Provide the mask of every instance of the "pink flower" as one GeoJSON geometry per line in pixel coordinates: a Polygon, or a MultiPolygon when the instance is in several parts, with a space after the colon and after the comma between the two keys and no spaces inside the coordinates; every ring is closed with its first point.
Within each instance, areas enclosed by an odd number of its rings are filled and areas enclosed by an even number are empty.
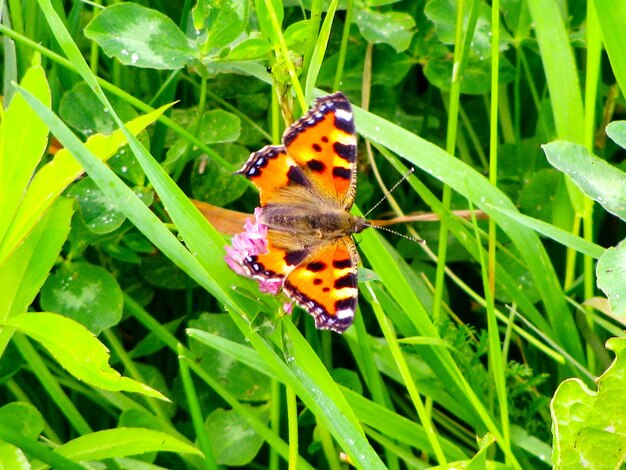
{"type": "MultiPolygon", "coordinates": [[[[255,219],[253,222],[249,217],[246,221],[243,232],[232,237],[231,246],[226,246],[226,253],[225,260],[231,269],[238,274],[255,279],[259,284],[259,288],[261,292],[275,295],[279,293],[283,284],[283,279],[262,278],[258,276],[253,277],[245,267],[244,262],[247,257],[267,253],[267,226],[259,222],[261,212],[261,208],[256,208],[254,213],[255,219]]],[[[289,308],[284,308],[287,313],[291,313],[291,305],[289,302],[289,308]]]]}

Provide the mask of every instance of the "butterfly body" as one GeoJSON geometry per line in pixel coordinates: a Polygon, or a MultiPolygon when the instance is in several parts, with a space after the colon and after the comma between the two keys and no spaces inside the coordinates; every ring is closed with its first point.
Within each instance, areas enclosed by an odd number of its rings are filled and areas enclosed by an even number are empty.
{"type": "Polygon", "coordinates": [[[260,280],[280,280],[286,294],[313,315],[317,328],[342,332],[352,324],[357,303],[357,251],[351,235],[370,226],[366,220],[348,213],[354,201],[356,185],[356,137],[351,105],[341,92],[317,99],[311,110],[288,128],[283,137],[283,145],[265,147],[252,155],[238,172],[251,180],[260,190],[261,210],[257,221],[267,227],[267,253],[246,256],[242,264],[249,275],[260,280]]]}

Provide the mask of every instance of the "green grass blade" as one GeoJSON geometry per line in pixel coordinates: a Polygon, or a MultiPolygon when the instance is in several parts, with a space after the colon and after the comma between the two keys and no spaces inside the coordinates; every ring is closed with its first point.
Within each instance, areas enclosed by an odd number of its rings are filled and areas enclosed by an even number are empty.
{"type": "Polygon", "coordinates": [[[619,0],[593,0],[593,4],[596,10],[598,20],[602,34],[604,44],[611,63],[612,71],[622,91],[622,95],[626,95],[626,36],[624,33],[626,26],[626,2],[619,0]]]}
{"type": "Polygon", "coordinates": [[[581,143],[584,137],[584,116],[581,92],[576,64],[568,33],[558,3],[552,0],[528,0],[528,5],[534,24],[548,87],[557,131],[559,138],[581,143]]]}
{"type": "Polygon", "coordinates": [[[305,98],[307,102],[311,102],[315,85],[325,54],[327,47],[336,10],[339,0],[332,0],[329,6],[317,39],[305,80],[305,98]]]}
{"type": "MultiPolygon", "coordinates": [[[[16,95],[5,112],[0,123],[0,207],[2,211],[0,219],[0,246],[5,246],[4,239],[11,226],[20,204],[27,186],[46,149],[48,136],[48,129],[34,111],[28,106],[23,97],[16,95]]],[[[51,95],[43,67],[37,63],[29,68],[22,81],[22,86],[36,96],[45,106],[50,107],[51,95]]]]}
{"type": "Polygon", "coordinates": [[[494,210],[508,216],[527,227],[563,245],[573,249],[580,253],[591,257],[597,259],[601,257],[606,250],[599,245],[595,244],[553,225],[538,219],[516,212],[511,211],[504,209],[493,207],[494,210]]]}
{"type": "Polygon", "coordinates": [[[578,360],[582,359],[582,349],[576,327],[565,302],[557,275],[547,254],[536,233],[492,209],[493,207],[518,212],[516,207],[503,192],[491,185],[486,178],[473,169],[436,146],[400,127],[375,115],[354,107],[355,119],[363,136],[387,148],[409,162],[447,184],[464,197],[472,200],[473,204],[486,212],[507,235],[515,245],[522,259],[531,273],[545,306],[550,322],[554,327],[559,342],[578,360]],[[472,188],[472,194],[468,193],[468,188],[472,188]]]}

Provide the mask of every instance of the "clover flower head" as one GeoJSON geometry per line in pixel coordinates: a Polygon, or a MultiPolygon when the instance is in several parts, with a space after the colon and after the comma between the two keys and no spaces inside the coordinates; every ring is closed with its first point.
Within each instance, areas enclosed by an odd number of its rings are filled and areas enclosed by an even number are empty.
{"type": "Polygon", "coordinates": [[[238,274],[255,279],[259,284],[260,291],[264,293],[268,293],[276,295],[282,287],[283,283],[282,279],[265,279],[251,276],[244,266],[244,260],[250,256],[263,254],[267,253],[267,226],[260,222],[261,208],[256,208],[254,213],[255,217],[253,222],[249,217],[245,223],[243,232],[232,237],[231,246],[226,246],[226,253],[225,260],[231,269],[238,274]]]}

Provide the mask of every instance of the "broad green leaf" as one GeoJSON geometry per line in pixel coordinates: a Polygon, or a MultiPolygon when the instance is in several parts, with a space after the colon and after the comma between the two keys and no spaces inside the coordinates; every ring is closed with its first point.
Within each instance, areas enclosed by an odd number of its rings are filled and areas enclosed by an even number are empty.
{"type": "Polygon", "coordinates": [[[25,312],[41,288],[54,264],[69,233],[71,220],[73,213],[73,200],[62,198],[55,203],[34,228],[24,241],[9,257],[0,267],[0,283],[2,290],[0,297],[0,319],[4,319],[12,315],[25,312]]]}
{"type": "MultiPolygon", "coordinates": [[[[11,432],[20,436],[34,441],[38,439],[44,428],[44,420],[41,414],[32,404],[23,402],[12,402],[0,408],[0,423],[10,428],[11,432]]],[[[0,440],[0,467],[3,470],[30,470],[29,461],[20,448],[0,440]]]]}
{"type": "MultiPolygon", "coordinates": [[[[19,240],[12,240],[10,235],[15,223],[15,218],[27,187],[47,145],[48,129],[38,116],[19,94],[16,94],[0,121],[0,208],[2,208],[2,217],[0,217],[0,263],[15,247],[19,240]]],[[[45,106],[49,107],[51,100],[50,92],[44,70],[39,64],[38,54],[35,56],[36,63],[28,69],[22,81],[22,86],[38,98],[45,106]]]]}
{"type": "MultiPolygon", "coordinates": [[[[433,49],[424,69],[424,73],[430,82],[438,88],[446,91],[450,91],[450,85],[453,69],[455,65],[453,56],[447,47],[440,46],[433,49]]],[[[483,94],[489,92],[491,68],[490,61],[481,56],[471,56],[463,72],[463,79],[461,83],[461,89],[462,93],[473,94],[483,94]]],[[[515,71],[506,58],[500,58],[499,83],[507,83],[513,81],[515,76],[515,71]]]]}
{"type": "Polygon", "coordinates": [[[123,147],[110,158],[107,162],[110,167],[115,171],[115,173],[131,184],[131,186],[145,186],[145,175],[141,167],[132,153],[126,147],[123,147]]]}
{"type": "Polygon", "coordinates": [[[204,113],[201,119],[197,134],[199,139],[206,144],[211,144],[233,142],[238,139],[241,131],[241,122],[238,116],[221,109],[214,109],[204,113]]]}
{"type": "Polygon", "coordinates": [[[185,273],[168,258],[159,253],[152,256],[142,258],[140,268],[140,272],[143,278],[151,285],[159,288],[168,289],[184,289],[194,284],[185,273]]]}
{"type": "Polygon", "coordinates": [[[248,2],[240,0],[235,1],[231,0],[226,0],[219,2],[215,2],[211,0],[199,0],[193,10],[193,17],[195,29],[205,34],[205,40],[203,37],[203,49],[206,51],[216,48],[218,49],[228,45],[236,39],[239,35],[245,31],[248,13],[248,2]]]}
{"type": "MultiPolygon", "coordinates": [[[[234,410],[217,409],[207,417],[205,425],[216,460],[219,464],[233,466],[243,466],[251,462],[257,454],[264,442],[263,438],[248,424],[247,420],[234,410]]],[[[270,409],[269,405],[257,406],[257,407],[245,405],[250,411],[265,423],[269,421],[270,409]]]]}
{"type": "MultiPolygon", "coordinates": [[[[229,355],[211,347],[206,346],[200,342],[192,339],[190,343],[191,350],[197,355],[199,365],[204,369],[240,401],[253,402],[265,401],[269,399],[270,385],[267,376],[253,369],[229,355]]],[[[203,314],[196,320],[189,322],[189,326],[205,332],[243,345],[245,339],[228,314],[203,314]]]]}
{"type": "MultiPolygon", "coordinates": [[[[387,87],[393,87],[405,79],[415,62],[407,53],[398,54],[390,46],[382,45],[374,48],[372,61],[377,64],[372,73],[372,84],[387,87]],[[388,73],[391,69],[394,73],[388,73]]],[[[362,83],[362,77],[366,45],[351,47],[350,52],[346,57],[341,87],[342,91],[351,90],[360,90],[362,83]]],[[[335,54],[323,61],[316,84],[318,86],[332,87],[339,58],[339,54],[335,54]]]]}
{"type": "Polygon", "coordinates": [[[528,216],[548,222],[552,220],[552,213],[554,201],[554,191],[563,176],[556,170],[549,168],[545,168],[539,170],[528,176],[525,180],[517,201],[521,212],[528,216]]]}
{"type": "Polygon", "coordinates": [[[109,355],[108,350],[92,333],[79,323],[62,315],[46,312],[32,312],[18,315],[4,322],[4,326],[11,327],[27,335],[45,347],[54,358],[70,373],[78,379],[92,386],[105,390],[134,392],[166,400],[168,399],[152,388],[121,375],[108,365],[109,355]]]}
{"type": "MultiPolygon", "coordinates": [[[[150,332],[129,352],[129,356],[134,359],[151,355],[163,349],[166,345],[158,335],[153,332],[150,332]]],[[[181,316],[176,319],[162,325],[165,330],[174,335],[185,317],[181,316]]]]}
{"type": "Polygon", "coordinates": [[[606,132],[609,137],[622,148],[626,149],[626,121],[614,121],[609,124],[606,128],[606,132]]]}
{"type": "Polygon", "coordinates": [[[559,385],[551,402],[551,412],[553,423],[553,465],[558,469],[593,468],[601,469],[620,468],[626,460],[626,403],[624,396],[626,369],[626,338],[612,338],[607,341],[607,348],[615,352],[616,356],[612,364],[597,380],[597,391],[591,390],[579,379],[568,379],[559,385]]]}
{"type": "MultiPolygon", "coordinates": [[[[80,81],[73,88],[63,95],[59,107],[59,115],[70,125],[84,135],[87,136],[97,133],[108,135],[114,132],[117,128],[111,116],[110,111],[102,106],[86,83],[80,81]]],[[[129,121],[137,117],[137,112],[128,103],[128,102],[116,97],[112,97],[111,102],[117,112],[124,121],[129,121]]]]}
{"type": "Polygon", "coordinates": [[[261,30],[270,40],[274,44],[276,44],[278,40],[278,33],[274,28],[266,2],[269,2],[273,9],[279,27],[281,27],[283,22],[284,14],[283,4],[282,0],[254,0],[257,18],[261,30]]]}
{"type": "MultiPolygon", "coordinates": [[[[110,233],[118,229],[126,219],[125,215],[116,208],[115,206],[90,178],[86,178],[73,186],[66,195],[77,199],[83,218],[88,228],[93,232],[99,234],[105,234],[110,233]]],[[[144,188],[137,188],[135,192],[149,207],[153,200],[153,192],[144,188]]]]}
{"type": "Polygon", "coordinates": [[[584,146],[567,142],[551,142],[543,147],[549,162],[556,168],[569,175],[576,184],[585,194],[599,203],[608,211],[626,221],[626,174],[590,153],[584,146]]]}
{"type": "MultiPolygon", "coordinates": [[[[85,171],[68,150],[62,149],[55,156],[53,160],[39,169],[30,183],[28,189],[20,205],[20,209],[0,247],[0,264],[24,238],[45,212],[69,184],[85,171]]],[[[109,136],[98,134],[89,138],[85,145],[98,159],[105,160],[112,156],[115,152],[127,142],[122,132],[118,130],[109,136]]],[[[130,122],[125,124],[128,130],[135,135],[159,118],[171,105],[167,104],[152,112],[137,118],[130,122]]]]}
{"type": "Polygon", "coordinates": [[[104,234],[112,232],[120,227],[126,218],[122,213],[116,210],[114,204],[104,195],[90,178],[85,178],[72,186],[68,193],[68,196],[76,199],[80,208],[81,213],[87,227],[93,232],[99,234],[104,234]]]}
{"type": "Polygon", "coordinates": [[[502,13],[504,21],[508,27],[507,29],[512,32],[514,40],[518,43],[525,39],[529,38],[531,25],[530,16],[527,4],[518,0],[502,0],[500,3],[502,13]]]}
{"type": "Polygon", "coordinates": [[[224,353],[256,370],[272,378],[277,379],[278,377],[275,372],[265,363],[257,351],[249,347],[234,341],[200,330],[194,328],[190,328],[185,331],[189,337],[216,350],[224,353]]]}
{"type": "MultiPolygon", "coordinates": [[[[430,0],[427,4],[424,11],[426,16],[433,22],[437,36],[443,44],[450,45],[454,45],[458,2],[455,0],[430,0]]],[[[479,0],[479,5],[478,16],[469,51],[470,57],[488,59],[491,55],[491,8],[484,2],[479,0]]],[[[464,29],[466,29],[469,20],[471,9],[471,2],[464,2],[465,8],[463,14],[464,29]]],[[[502,46],[506,45],[508,38],[505,31],[501,30],[500,37],[500,42],[502,46]]]]}
{"type": "Polygon", "coordinates": [[[398,52],[402,52],[408,49],[414,33],[415,23],[414,19],[406,13],[392,11],[383,13],[376,11],[367,9],[363,9],[358,11],[355,17],[355,21],[358,26],[361,33],[367,41],[374,44],[385,43],[390,45],[398,52]]]}
{"type": "Polygon", "coordinates": [[[306,51],[302,47],[307,47],[313,36],[314,32],[312,31],[313,23],[312,19],[307,19],[296,22],[288,26],[284,33],[285,42],[290,49],[302,54],[306,51]]]}
{"type": "MultiPolygon", "coordinates": [[[[195,160],[191,176],[191,187],[193,198],[210,203],[221,207],[239,199],[249,187],[245,178],[234,175],[210,159],[201,159],[195,160]]],[[[241,145],[237,144],[226,144],[214,147],[222,157],[234,165],[239,165],[247,159],[250,151],[241,145]]]]}
{"type": "Polygon", "coordinates": [[[13,432],[34,440],[39,437],[44,428],[44,421],[42,415],[32,404],[23,402],[14,402],[4,405],[0,410],[0,422],[10,425],[13,432]]]}
{"type": "MultiPolygon", "coordinates": [[[[216,109],[205,112],[201,118],[199,124],[191,124],[195,129],[195,133],[202,142],[206,144],[213,144],[230,142],[234,142],[239,138],[241,130],[241,120],[236,115],[220,109],[216,109]]],[[[190,159],[197,155],[189,150],[192,145],[187,139],[181,138],[170,148],[163,164],[163,168],[170,172],[177,166],[186,163],[190,159]],[[181,162],[182,157],[186,159],[181,162]]],[[[216,162],[213,166],[220,166],[216,162]]],[[[224,174],[220,179],[224,180],[224,174]]],[[[233,165],[234,169],[238,165],[233,165]]],[[[222,167],[222,172],[225,173],[222,167]]]]}
{"type": "Polygon", "coordinates": [[[3,465],[3,469],[10,470],[31,470],[31,465],[28,459],[24,453],[20,448],[6,442],[0,440],[0,461],[3,465]]]}
{"type": "Polygon", "coordinates": [[[85,35],[99,44],[108,56],[117,58],[122,64],[146,68],[175,70],[184,67],[192,62],[197,53],[183,33],[171,19],[158,11],[144,7],[132,2],[127,2],[110,6],[103,11],[90,22],[85,29],[85,35]]]}
{"type": "MultiPolygon", "coordinates": [[[[150,452],[164,452],[187,453],[198,455],[203,455],[196,447],[188,444],[166,433],[143,428],[120,428],[105,430],[81,436],[66,443],[55,449],[55,452],[75,461],[88,461],[93,460],[97,461],[105,459],[122,457],[150,452]]],[[[40,470],[48,467],[41,466],[32,468],[40,470]]]]}
{"type": "Polygon", "coordinates": [[[41,305],[46,310],[61,313],[83,325],[96,334],[107,328],[117,325],[122,318],[123,298],[121,289],[115,277],[107,270],[99,266],[81,262],[64,265],[54,274],[48,278],[41,291],[41,305]]]}
{"type": "Polygon", "coordinates": [[[243,41],[235,46],[229,54],[227,55],[226,60],[237,61],[258,59],[264,57],[274,49],[271,43],[265,39],[257,38],[251,38],[243,41]]]}
{"type": "Polygon", "coordinates": [[[626,317],[626,241],[623,241],[615,247],[608,248],[604,254],[599,260],[596,269],[596,273],[598,286],[608,297],[613,313],[620,317],[626,317]]]}

